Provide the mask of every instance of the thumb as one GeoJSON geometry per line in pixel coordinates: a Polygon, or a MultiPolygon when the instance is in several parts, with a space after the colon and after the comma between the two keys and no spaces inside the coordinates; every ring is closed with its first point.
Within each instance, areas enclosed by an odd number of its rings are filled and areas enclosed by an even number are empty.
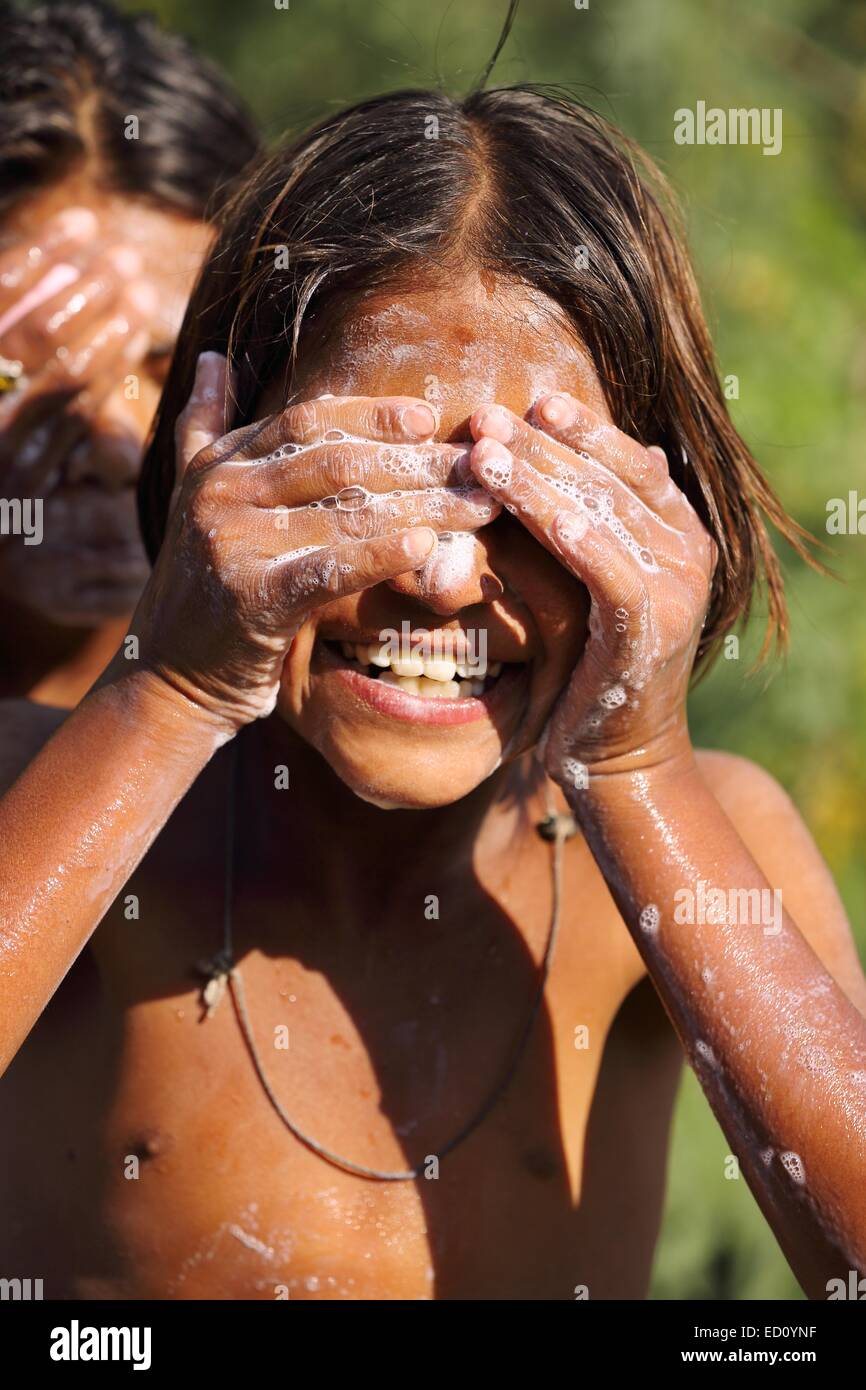
{"type": "Polygon", "coordinates": [[[197,359],[195,378],[189,400],[177,420],[175,430],[176,452],[176,485],[179,484],[193,459],[201,451],[215,442],[231,428],[230,372],[226,358],[221,352],[205,351],[197,359]]]}

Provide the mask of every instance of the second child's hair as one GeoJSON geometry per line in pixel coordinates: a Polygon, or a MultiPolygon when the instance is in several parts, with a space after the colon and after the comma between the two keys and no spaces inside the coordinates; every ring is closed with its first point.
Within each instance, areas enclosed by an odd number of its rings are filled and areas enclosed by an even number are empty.
{"type": "Polygon", "coordinates": [[[173,425],[190,395],[198,353],[211,348],[228,354],[237,371],[236,425],[250,422],[259,392],[285,370],[288,390],[303,333],[326,326],[374,291],[411,286],[472,270],[496,272],[551,297],[591,354],[616,425],[634,437],[664,447],[675,482],[684,490],[717,543],[720,554],[698,660],[711,655],[732,625],[748,615],[756,587],[765,586],[769,615],[767,639],[786,637],[786,613],[780,568],[767,531],[767,520],[805,557],[804,532],[788,517],[729,418],[699,297],[663,180],[647,156],[596,113],[562,90],[523,85],[473,93],[461,102],[432,91],[403,91],[375,98],[333,115],[272,157],[235,197],[191,301],[141,476],[139,498],[142,529],[152,559],[161,545],[174,478],[173,425]]]}
{"type": "Polygon", "coordinates": [[[28,9],[0,0],[0,214],[34,193],[85,167],[100,185],[197,218],[207,218],[222,199],[223,191],[257,154],[258,138],[252,117],[217,68],[176,35],[163,30],[147,15],[125,15],[101,0],[54,0],[28,9]],[[136,138],[130,138],[129,116],[137,118],[136,138]]]}

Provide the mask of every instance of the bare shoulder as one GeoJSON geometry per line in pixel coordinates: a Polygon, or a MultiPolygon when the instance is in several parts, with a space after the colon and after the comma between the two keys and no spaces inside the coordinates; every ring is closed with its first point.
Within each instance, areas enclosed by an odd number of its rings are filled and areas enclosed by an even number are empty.
{"type": "Polygon", "coordinates": [[[781,890],[783,905],[832,975],[859,1009],[866,1014],[866,983],[843,905],[828,867],[800,813],[784,788],[764,769],[745,758],[718,751],[698,751],[697,758],[701,774],[772,886],[781,890]]]}
{"type": "Polygon", "coordinates": [[[0,701],[0,794],[5,793],[66,718],[69,711],[35,703],[26,699],[7,699],[0,701]]]}

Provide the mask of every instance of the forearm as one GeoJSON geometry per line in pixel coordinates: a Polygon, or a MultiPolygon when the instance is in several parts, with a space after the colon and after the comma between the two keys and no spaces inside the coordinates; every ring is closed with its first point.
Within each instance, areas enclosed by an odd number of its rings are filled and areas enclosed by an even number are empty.
{"type": "Polygon", "coordinates": [[[826,1279],[852,1268],[866,1268],[866,1200],[862,1180],[866,1148],[866,1022],[818,960],[702,778],[689,751],[664,766],[645,772],[590,776],[588,788],[569,792],[570,802],[741,1167],[804,1287],[815,1296],[825,1296],[826,1279]]]}
{"type": "Polygon", "coordinates": [[[220,724],[203,716],[148,673],[139,670],[108,682],[88,695],[0,801],[0,841],[3,865],[0,890],[0,1068],[5,1068],[117,894],[176,805],[226,735],[220,724]]]}

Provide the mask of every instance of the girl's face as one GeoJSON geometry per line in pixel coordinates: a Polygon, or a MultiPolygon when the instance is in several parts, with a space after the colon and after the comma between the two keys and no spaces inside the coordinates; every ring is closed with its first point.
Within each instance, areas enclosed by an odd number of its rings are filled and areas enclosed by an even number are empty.
{"type": "MultiPolygon", "coordinates": [[[[582,650],[589,606],[587,591],[506,512],[479,531],[442,541],[424,568],[321,608],[302,628],[285,663],[278,706],[279,714],[324,756],[342,779],[363,799],[394,807],[431,807],[457,801],[498,768],[535,744],[582,650]],[[365,653],[348,656],[342,646],[375,644],[407,631],[413,639],[438,633],[438,653],[463,645],[487,657],[488,671],[483,697],[467,701],[410,697],[390,682],[386,698],[379,680],[366,675],[365,653]]],[[[301,355],[291,401],[324,395],[407,396],[426,398],[440,414],[439,441],[471,443],[467,419],[478,406],[496,401],[524,415],[543,394],[564,388],[609,419],[602,390],[590,358],[564,326],[562,315],[550,300],[490,275],[463,284],[370,299],[301,355]]],[[[276,386],[268,392],[259,415],[275,411],[284,403],[276,386]]]]}

